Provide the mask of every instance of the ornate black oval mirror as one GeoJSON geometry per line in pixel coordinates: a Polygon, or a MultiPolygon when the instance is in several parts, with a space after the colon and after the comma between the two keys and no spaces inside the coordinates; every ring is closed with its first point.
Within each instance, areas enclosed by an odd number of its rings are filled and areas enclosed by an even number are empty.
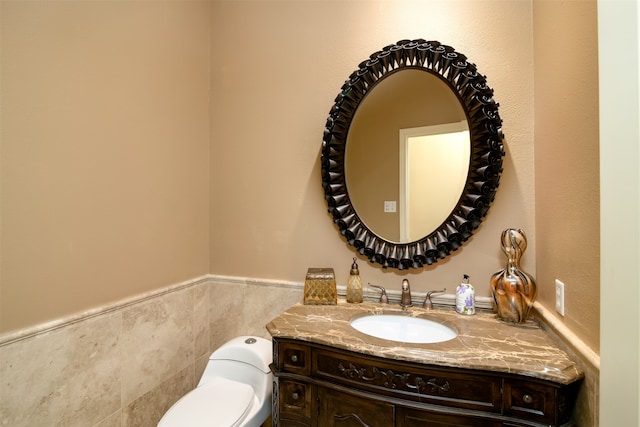
{"type": "Polygon", "coordinates": [[[351,74],[338,95],[327,119],[322,148],[322,181],[329,210],[342,235],[358,252],[382,266],[401,269],[422,268],[448,256],[470,238],[488,211],[498,187],[504,153],[498,104],[493,100],[493,91],[486,83],[486,79],[466,57],[452,48],[434,41],[416,40],[402,40],[373,54],[351,74]],[[443,129],[442,133],[462,133],[463,137],[455,142],[438,142],[440,148],[456,147],[455,154],[436,154],[439,150],[431,150],[417,162],[402,152],[404,146],[409,147],[407,138],[417,129],[416,123],[420,123],[420,133],[424,127],[443,129]],[[420,224],[428,215],[428,211],[411,208],[402,201],[409,198],[409,164],[419,172],[432,172],[414,179],[411,188],[421,185],[420,192],[430,194],[421,204],[437,207],[429,225],[420,224]],[[392,231],[387,231],[364,206],[368,203],[378,204],[377,209],[394,211],[395,198],[400,200],[392,231]],[[369,113],[373,97],[380,97],[388,108],[380,111],[399,111],[400,119],[392,119],[390,114],[369,113]],[[440,101],[448,96],[452,101],[432,107],[419,103],[427,98],[440,101]],[[394,128],[389,132],[375,129],[376,123],[394,121],[394,128]],[[396,189],[388,198],[382,189],[389,184],[396,189]],[[433,193],[445,193],[445,202],[436,202],[433,193]],[[394,178],[375,176],[392,169],[394,178]],[[450,189],[442,190],[443,181],[455,181],[450,189]],[[422,114],[422,122],[404,118],[422,114]],[[389,103],[390,99],[401,102],[405,109],[389,103]],[[375,163],[375,157],[385,159],[386,163],[375,163]],[[459,170],[448,177],[454,166],[459,170]],[[379,139],[392,140],[380,145],[379,139]],[[380,149],[379,145],[396,147],[380,149]],[[389,158],[394,167],[389,167],[389,158]]]}

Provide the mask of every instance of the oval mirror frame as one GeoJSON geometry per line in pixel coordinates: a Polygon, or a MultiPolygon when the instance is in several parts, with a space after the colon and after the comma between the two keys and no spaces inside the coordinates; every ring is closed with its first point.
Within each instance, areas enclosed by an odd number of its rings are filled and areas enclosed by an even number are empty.
{"type": "Polygon", "coordinates": [[[501,119],[498,110],[499,104],[493,100],[493,91],[486,83],[486,77],[480,74],[474,64],[467,61],[466,56],[439,42],[419,40],[401,40],[374,53],[352,73],[342,87],[330,111],[325,127],[322,145],[321,165],[322,183],[328,208],[341,234],[349,244],[373,263],[379,264],[384,268],[395,268],[399,269],[422,268],[448,256],[470,238],[488,212],[490,204],[494,200],[502,170],[504,151],[501,119]],[[355,210],[350,200],[345,177],[345,156],[347,137],[352,120],[359,105],[369,92],[385,77],[408,68],[424,70],[441,78],[457,96],[466,114],[470,135],[470,160],[466,183],[458,202],[444,222],[426,237],[410,243],[395,243],[382,238],[366,226],[355,210]]]}

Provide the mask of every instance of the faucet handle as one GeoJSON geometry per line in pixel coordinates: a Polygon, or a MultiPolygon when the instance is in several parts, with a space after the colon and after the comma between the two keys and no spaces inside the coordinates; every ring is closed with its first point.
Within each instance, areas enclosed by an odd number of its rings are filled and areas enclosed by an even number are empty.
{"type": "Polygon", "coordinates": [[[381,294],[379,302],[383,304],[387,304],[389,303],[385,288],[381,286],[370,284],[372,283],[368,283],[369,286],[379,289],[381,292],[381,294]]]}
{"type": "Polygon", "coordinates": [[[446,287],[442,290],[438,290],[440,291],[435,290],[427,291],[426,296],[423,304],[423,308],[429,309],[433,309],[433,304],[431,298],[432,294],[442,293],[446,291],[446,287]]]}

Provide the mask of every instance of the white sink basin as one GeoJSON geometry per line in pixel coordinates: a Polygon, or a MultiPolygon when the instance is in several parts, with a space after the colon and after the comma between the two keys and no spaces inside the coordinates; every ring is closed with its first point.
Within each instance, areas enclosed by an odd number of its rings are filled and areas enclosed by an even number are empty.
{"type": "Polygon", "coordinates": [[[351,326],[362,333],[375,337],[392,341],[408,343],[435,343],[447,341],[454,338],[458,335],[455,329],[441,323],[422,318],[397,314],[372,314],[368,315],[355,316],[350,322],[351,326]]]}

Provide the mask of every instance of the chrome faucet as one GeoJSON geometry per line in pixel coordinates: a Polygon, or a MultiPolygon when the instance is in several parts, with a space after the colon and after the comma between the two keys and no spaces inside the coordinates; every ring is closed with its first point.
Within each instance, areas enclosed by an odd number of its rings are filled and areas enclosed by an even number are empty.
{"type": "Polygon", "coordinates": [[[402,287],[401,300],[400,304],[403,310],[405,310],[409,307],[412,306],[412,300],[410,286],[409,282],[407,279],[403,279],[402,283],[402,287]]]}
{"type": "Polygon", "coordinates": [[[423,304],[423,308],[429,309],[433,309],[433,304],[431,298],[432,294],[441,293],[445,292],[447,288],[443,288],[445,289],[438,291],[434,290],[426,292],[426,296],[423,304]]]}

